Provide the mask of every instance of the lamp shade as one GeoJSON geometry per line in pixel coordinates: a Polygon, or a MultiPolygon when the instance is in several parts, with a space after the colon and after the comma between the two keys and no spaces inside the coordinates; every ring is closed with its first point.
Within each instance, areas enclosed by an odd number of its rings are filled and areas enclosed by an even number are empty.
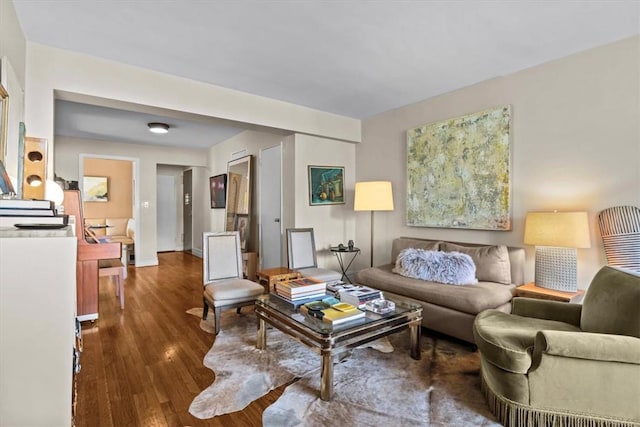
{"type": "Polygon", "coordinates": [[[394,211],[392,188],[391,181],[369,181],[367,182],[357,182],[355,186],[354,209],[356,211],[394,211]]]}
{"type": "Polygon", "coordinates": [[[525,226],[524,243],[539,246],[579,248],[590,248],[590,238],[587,212],[531,212],[526,215],[525,226]]]}

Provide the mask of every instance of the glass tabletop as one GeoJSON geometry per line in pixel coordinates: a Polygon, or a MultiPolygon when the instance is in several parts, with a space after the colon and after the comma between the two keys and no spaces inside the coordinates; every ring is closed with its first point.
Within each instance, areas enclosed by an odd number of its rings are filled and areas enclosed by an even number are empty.
{"type": "Polygon", "coordinates": [[[256,305],[275,311],[307,327],[317,333],[324,334],[348,330],[352,328],[367,326],[375,326],[375,323],[387,323],[396,319],[405,319],[407,315],[414,312],[418,312],[422,309],[420,305],[397,297],[389,298],[385,298],[395,303],[395,310],[389,313],[380,314],[365,310],[365,316],[360,318],[335,325],[314,317],[301,313],[299,309],[295,309],[289,304],[276,297],[271,297],[270,294],[265,294],[258,297],[256,301],[256,305]]]}

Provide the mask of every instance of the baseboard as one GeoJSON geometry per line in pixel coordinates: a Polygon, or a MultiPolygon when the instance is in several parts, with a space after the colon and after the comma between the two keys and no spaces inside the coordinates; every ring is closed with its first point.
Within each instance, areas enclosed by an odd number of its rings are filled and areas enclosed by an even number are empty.
{"type": "Polygon", "coordinates": [[[159,263],[157,256],[156,257],[144,259],[139,259],[141,258],[136,257],[135,266],[136,267],[157,266],[159,263]]]}
{"type": "Polygon", "coordinates": [[[191,248],[191,253],[195,256],[200,257],[198,258],[203,258],[203,253],[202,249],[191,248]]]}
{"type": "Polygon", "coordinates": [[[98,313],[91,313],[93,314],[89,314],[77,316],[78,321],[82,322],[85,321],[93,321],[97,319],[98,319],[98,313]]]}

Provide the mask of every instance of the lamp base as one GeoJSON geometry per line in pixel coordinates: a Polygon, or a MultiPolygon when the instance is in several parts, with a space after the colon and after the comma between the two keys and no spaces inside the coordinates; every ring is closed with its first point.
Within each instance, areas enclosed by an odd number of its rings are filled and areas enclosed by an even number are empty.
{"type": "Polygon", "coordinates": [[[565,292],[577,292],[577,251],[575,248],[553,247],[536,247],[535,260],[535,284],[539,287],[565,292]]]}

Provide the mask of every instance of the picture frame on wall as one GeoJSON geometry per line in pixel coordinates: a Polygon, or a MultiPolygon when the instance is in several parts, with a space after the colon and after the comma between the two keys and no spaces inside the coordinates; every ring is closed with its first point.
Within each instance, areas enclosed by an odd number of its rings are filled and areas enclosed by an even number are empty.
{"type": "Polygon", "coordinates": [[[341,166],[310,166],[308,168],[309,194],[309,204],[312,206],[326,205],[345,204],[344,189],[344,172],[345,168],[341,166]]]}
{"type": "Polygon", "coordinates": [[[83,197],[83,201],[88,202],[108,202],[108,177],[98,176],[83,176],[83,188],[82,193],[83,197]]]}
{"type": "Polygon", "coordinates": [[[210,186],[211,208],[213,209],[226,208],[226,194],[227,174],[218,174],[220,175],[213,176],[209,178],[210,182],[210,186]]]}

